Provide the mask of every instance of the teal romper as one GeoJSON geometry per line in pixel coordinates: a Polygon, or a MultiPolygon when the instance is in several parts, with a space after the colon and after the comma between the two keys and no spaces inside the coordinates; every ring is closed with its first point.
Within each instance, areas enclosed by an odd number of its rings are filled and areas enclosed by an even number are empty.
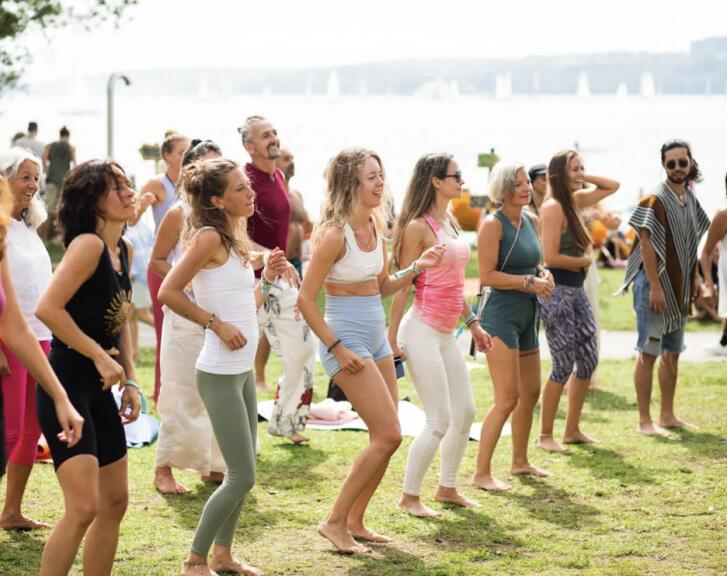
{"type": "MultiPolygon", "coordinates": [[[[500,338],[509,348],[525,351],[537,349],[539,345],[538,336],[538,326],[539,306],[536,295],[515,290],[503,290],[492,288],[480,318],[481,327],[492,336],[500,338]]],[[[540,242],[535,226],[526,211],[522,212],[522,228],[514,245],[517,230],[501,211],[497,210],[494,215],[502,223],[502,240],[500,241],[497,270],[508,274],[521,275],[536,274],[536,266],[541,263],[542,254],[540,242]],[[502,264],[509,253],[506,265],[502,269],[502,264]]]]}

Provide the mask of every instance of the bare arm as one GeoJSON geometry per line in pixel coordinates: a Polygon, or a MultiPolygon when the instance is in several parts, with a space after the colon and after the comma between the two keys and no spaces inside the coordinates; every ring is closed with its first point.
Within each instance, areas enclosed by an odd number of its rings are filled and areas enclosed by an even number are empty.
{"type": "Polygon", "coordinates": [[[71,159],[70,159],[73,166],[75,167],[77,163],[76,156],[76,147],[72,145],[70,146],[71,152],[71,159]]]}
{"type": "Polygon", "coordinates": [[[49,161],[49,156],[50,152],[51,144],[47,144],[44,149],[42,156],[43,170],[47,172],[49,161]]]}
{"type": "Polygon", "coordinates": [[[560,253],[560,245],[561,233],[565,219],[565,215],[561,205],[557,201],[550,199],[541,206],[541,225],[544,262],[547,267],[577,271],[590,266],[591,258],[587,256],[576,257],[560,253]]]}
{"type": "Polygon", "coordinates": [[[586,208],[595,205],[618,190],[620,186],[620,182],[603,177],[591,175],[583,175],[583,181],[584,187],[580,190],[575,191],[573,194],[574,200],[578,209],[586,208]]]}
{"type": "MultiPolygon", "coordinates": [[[[385,246],[381,246],[384,251],[384,267],[378,278],[379,285],[379,289],[382,299],[410,285],[416,276],[412,267],[402,269],[391,277],[388,272],[388,254],[385,246]]],[[[411,263],[419,271],[438,266],[441,262],[445,248],[443,244],[437,244],[426,249],[411,263]]]]}
{"type": "MultiPolygon", "coordinates": [[[[133,360],[133,349],[128,318],[123,327],[120,338],[119,354],[116,359],[123,369],[127,380],[136,381],[136,377],[135,368],[133,360]]],[[[124,424],[132,422],[136,420],[141,412],[141,402],[140,391],[132,386],[124,386],[125,382],[121,382],[123,388],[119,412],[124,424]]],[[[127,246],[128,260],[128,268],[131,269],[133,260],[133,246],[130,241],[123,239],[127,246]]]]}
{"type": "MultiPolygon", "coordinates": [[[[427,224],[420,219],[409,222],[404,233],[399,260],[400,268],[404,269],[411,265],[414,260],[420,256],[425,248],[434,245],[436,239],[427,224]]],[[[389,342],[395,355],[404,357],[405,352],[399,348],[397,340],[398,331],[410,296],[410,290],[406,287],[396,292],[393,297],[390,312],[390,319],[388,333],[389,342]]]]}
{"type": "Polygon", "coordinates": [[[163,203],[166,197],[166,191],[158,178],[151,178],[142,188],[139,192],[139,201],[135,218],[129,223],[133,225],[139,220],[150,205],[159,203],[163,203]],[[148,194],[154,195],[152,199],[148,194]]]}
{"type": "Polygon", "coordinates": [[[652,310],[657,313],[663,312],[666,308],[666,303],[665,296],[658,277],[657,256],[650,239],[651,235],[650,231],[644,227],[639,230],[643,266],[650,285],[649,305],[652,310]]]}
{"type": "Polygon", "coordinates": [[[124,383],[126,379],[123,369],[101,346],[81,330],[67,311],[65,307],[84,282],[90,278],[97,267],[104,247],[103,240],[94,234],[82,234],[74,239],[69,246],[55,272],[48,287],[39,300],[35,315],[62,341],[77,352],[91,359],[99,372],[105,389],[117,382],[124,383]]]}
{"type": "Polygon", "coordinates": [[[63,430],[63,434],[60,438],[68,443],[69,447],[75,445],[82,437],[83,419],[72,406],[65,390],[60,383],[39,345],[36,337],[27,323],[20,309],[11,279],[7,258],[4,258],[0,264],[2,271],[2,280],[6,301],[5,309],[0,316],[0,338],[10,350],[28,370],[43,389],[53,400],[59,422],[63,430]]]}
{"type": "Polygon", "coordinates": [[[161,278],[165,277],[171,268],[168,258],[174,249],[180,238],[183,227],[184,214],[182,206],[175,206],[166,213],[158,229],[150,258],[149,265],[152,271],[161,278]]]}
{"type": "Polygon", "coordinates": [[[712,299],[715,293],[714,280],[712,273],[712,255],[719,241],[724,237],[727,232],[727,209],[722,209],[716,214],[711,223],[706,241],[702,251],[700,261],[706,290],[704,295],[705,299],[712,299]]]}

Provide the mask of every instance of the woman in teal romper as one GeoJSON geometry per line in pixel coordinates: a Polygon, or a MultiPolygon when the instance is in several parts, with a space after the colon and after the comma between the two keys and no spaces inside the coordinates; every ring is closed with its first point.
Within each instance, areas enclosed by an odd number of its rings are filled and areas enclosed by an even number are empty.
{"type": "Polygon", "coordinates": [[[496,491],[508,490],[511,486],[491,475],[491,458],[505,423],[512,413],[513,456],[510,475],[529,474],[544,476],[548,474],[529,463],[527,449],[534,408],[540,394],[540,360],[538,344],[538,296],[549,297],[553,289],[552,276],[540,267],[542,252],[535,218],[522,208],[529,205],[532,190],[526,170],[522,164],[501,162],[495,168],[490,187],[490,198],[501,207],[484,220],[478,232],[478,257],[481,283],[491,288],[491,293],[483,309],[480,320],[482,327],[492,336],[493,346],[486,355],[494,390],[494,403],[483,421],[476,470],[473,476],[473,484],[485,490],[496,491]]]}

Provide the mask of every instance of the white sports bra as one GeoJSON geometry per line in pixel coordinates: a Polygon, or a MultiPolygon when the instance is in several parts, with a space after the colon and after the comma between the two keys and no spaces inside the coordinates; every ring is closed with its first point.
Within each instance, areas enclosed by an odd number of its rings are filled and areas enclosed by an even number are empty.
{"type": "Polygon", "coordinates": [[[345,252],[343,257],[332,265],[326,278],[327,282],[343,284],[351,284],[364,282],[372,279],[376,279],[383,269],[384,262],[380,235],[374,230],[376,238],[376,245],[373,250],[366,252],[359,248],[352,230],[348,223],[345,223],[343,229],[345,241],[345,252]]]}

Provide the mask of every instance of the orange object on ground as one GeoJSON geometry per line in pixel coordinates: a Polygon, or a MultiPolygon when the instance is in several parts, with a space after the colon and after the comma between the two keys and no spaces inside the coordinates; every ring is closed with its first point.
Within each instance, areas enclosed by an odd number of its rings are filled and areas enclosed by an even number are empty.
{"type": "Polygon", "coordinates": [[[474,208],[470,206],[470,192],[464,190],[460,198],[455,198],[450,201],[450,205],[451,211],[458,223],[461,229],[467,231],[476,231],[482,215],[482,208],[474,208]]]}

